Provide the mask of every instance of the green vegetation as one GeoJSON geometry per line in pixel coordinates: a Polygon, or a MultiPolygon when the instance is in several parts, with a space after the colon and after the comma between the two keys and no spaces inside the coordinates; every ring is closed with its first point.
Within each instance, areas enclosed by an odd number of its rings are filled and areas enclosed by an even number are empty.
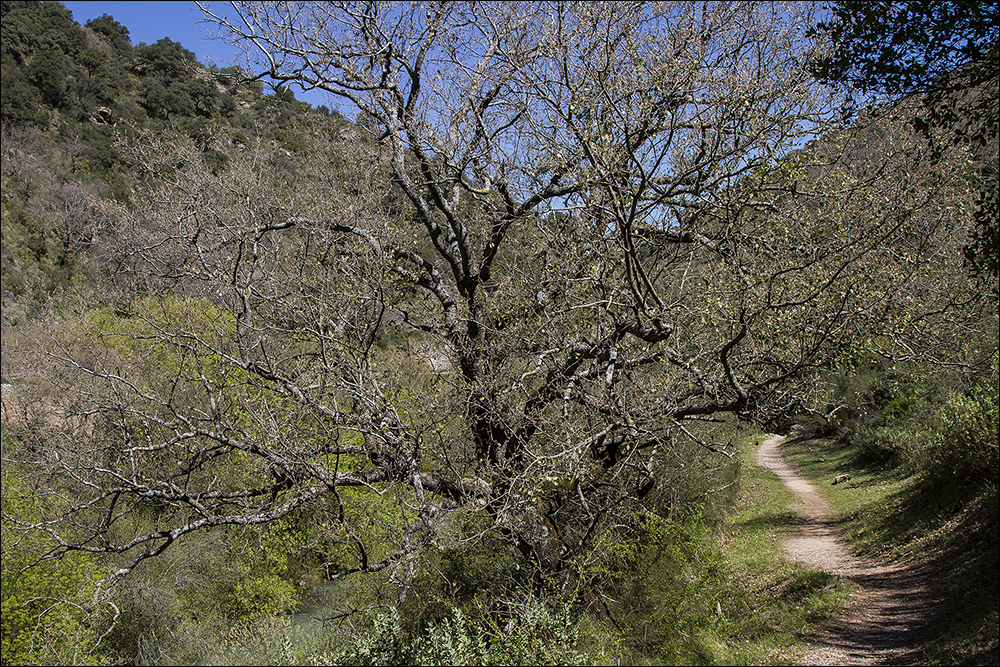
{"type": "Polygon", "coordinates": [[[888,382],[875,389],[881,406],[873,426],[860,428],[850,437],[837,441],[803,438],[792,440],[784,449],[799,470],[812,480],[840,517],[843,534],[859,553],[879,560],[909,562],[924,569],[946,601],[939,611],[938,634],[924,649],[929,664],[988,664],[996,662],[1000,637],[997,600],[998,572],[998,454],[997,366],[995,356],[991,370],[966,392],[949,391],[938,384],[888,382]],[[836,475],[850,473],[850,483],[834,487],[829,483],[836,475]]]}
{"type": "MultiPolygon", "coordinates": [[[[797,530],[800,517],[788,508],[798,501],[774,474],[754,464],[744,466],[741,481],[741,491],[732,515],[727,521],[719,544],[725,555],[728,578],[723,610],[727,655],[716,664],[794,664],[801,650],[801,642],[818,632],[821,627],[846,601],[850,591],[849,585],[836,576],[812,570],[784,558],[782,542],[797,530]]],[[[754,460],[760,436],[744,440],[742,452],[747,459],[754,460]]]]}
{"type": "Polygon", "coordinates": [[[472,622],[456,609],[451,616],[432,624],[415,636],[407,633],[397,611],[377,615],[353,636],[343,636],[333,633],[307,635],[285,621],[235,628],[221,651],[209,660],[207,664],[262,664],[285,665],[308,664],[346,665],[525,665],[603,664],[602,658],[615,657],[596,650],[602,636],[590,634],[585,640],[582,628],[571,623],[567,612],[553,613],[543,606],[536,606],[527,611],[521,621],[501,626],[495,621],[472,622]]]}
{"type": "MultiPolygon", "coordinates": [[[[941,635],[923,649],[931,662],[997,662],[998,393],[996,300],[975,281],[991,271],[988,153],[996,126],[965,127],[958,141],[902,103],[851,127],[834,120],[839,94],[806,79],[801,37],[813,16],[804,5],[777,14],[758,2],[737,22],[728,3],[559,4],[560,22],[534,6],[490,5],[496,48],[478,52],[483,7],[415,6],[389,31],[377,11],[357,14],[358,33],[396,40],[367,54],[329,3],[290,17],[258,4],[276,53],[315,37],[336,54],[303,49],[315,66],[280,72],[271,93],[240,68],[205,68],[177,41],[133,45],[127,29],[107,14],[80,27],[59,2],[2,3],[2,318],[2,571],[0,663],[17,664],[791,664],[849,597],[847,583],[783,559],[781,544],[798,526],[792,495],[754,460],[760,429],[798,429],[788,452],[837,510],[846,539],[866,557],[916,560],[942,575],[941,635]],[[295,100],[290,83],[331,87],[364,108],[355,122],[295,100]],[[425,39],[438,72],[406,60],[425,39]],[[573,45],[557,69],[551,39],[573,45]],[[753,58],[731,44],[753,44],[753,58]],[[847,471],[849,485],[827,483],[847,471]]],[[[945,111],[973,118],[980,99],[945,111]]]]}
{"type": "Polygon", "coordinates": [[[96,609],[93,600],[98,596],[94,581],[101,576],[101,569],[84,553],[75,553],[57,561],[39,561],[48,545],[36,536],[23,534],[11,528],[9,521],[30,522],[49,515],[59,504],[57,498],[40,496],[24,487],[23,472],[6,463],[0,475],[3,490],[2,509],[4,519],[0,573],[3,583],[0,601],[0,650],[5,664],[99,664],[107,649],[102,643],[102,632],[117,613],[116,605],[108,604],[96,609]]]}
{"type": "Polygon", "coordinates": [[[110,197],[129,203],[143,170],[116,141],[124,133],[147,130],[167,136],[178,133],[193,139],[204,162],[216,173],[227,168],[231,146],[248,142],[247,134],[274,138],[291,151],[305,150],[309,135],[317,131],[334,135],[345,123],[337,114],[315,112],[304,118],[310,106],[295,99],[291,89],[278,87],[273,95],[263,96],[260,82],[248,82],[239,68],[206,68],[197,62],[193,53],[166,37],[155,43],[132,45],[127,29],[107,14],[80,26],[59,2],[12,1],[3,3],[2,80],[3,183],[0,210],[3,228],[2,284],[5,321],[19,322],[54,294],[90,280],[79,258],[92,244],[106,234],[108,224],[84,204],[89,196],[110,197]]]}

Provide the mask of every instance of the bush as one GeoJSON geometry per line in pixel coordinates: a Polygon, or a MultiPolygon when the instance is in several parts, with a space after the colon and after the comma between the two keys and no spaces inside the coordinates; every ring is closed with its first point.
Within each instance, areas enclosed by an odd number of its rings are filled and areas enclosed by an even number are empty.
{"type": "Polygon", "coordinates": [[[452,665],[589,664],[586,655],[580,646],[580,633],[577,625],[571,621],[568,610],[552,612],[542,605],[534,605],[521,620],[501,627],[489,619],[471,620],[459,610],[453,610],[451,615],[412,633],[406,630],[396,609],[374,616],[352,636],[346,637],[342,628],[318,634],[287,619],[262,619],[251,624],[245,623],[234,626],[218,651],[206,660],[205,664],[330,665],[452,665]]]}
{"type": "Polygon", "coordinates": [[[930,384],[890,388],[884,383],[872,392],[878,412],[859,424],[850,440],[862,459],[878,462],[897,462],[910,472],[924,474],[932,484],[967,483],[996,479],[998,475],[998,448],[999,432],[997,361],[995,356],[991,369],[969,392],[943,391],[941,387],[930,384]]]}
{"type": "MultiPolygon", "coordinates": [[[[104,643],[123,662],[145,664],[162,662],[185,664],[203,662],[229,628],[260,628],[289,613],[296,601],[296,589],[285,576],[289,567],[287,544],[299,538],[280,523],[270,527],[235,527],[227,531],[201,533],[189,536],[159,557],[146,561],[123,581],[117,597],[122,619],[104,643]]],[[[151,523],[157,519],[151,511],[146,520],[151,523]]]]}
{"type": "Polygon", "coordinates": [[[860,459],[876,463],[886,463],[905,453],[913,448],[914,434],[904,426],[896,424],[881,426],[860,426],[851,439],[851,444],[855,446],[860,459]]]}
{"type": "MultiPolygon", "coordinates": [[[[52,547],[37,533],[26,533],[18,528],[16,522],[34,522],[50,515],[56,502],[31,491],[12,465],[4,463],[2,477],[2,526],[0,530],[2,549],[2,593],[0,597],[0,652],[3,664],[99,664],[102,648],[102,629],[113,617],[116,607],[99,597],[95,581],[102,578],[103,570],[94,563],[88,554],[80,552],[70,553],[56,561],[39,559],[52,547]]],[[[16,444],[5,442],[5,449],[16,444]]]]}
{"type": "Polygon", "coordinates": [[[997,479],[1000,474],[998,462],[998,450],[1000,446],[1000,414],[999,407],[995,363],[993,376],[982,381],[967,395],[955,394],[936,412],[929,435],[921,440],[923,447],[915,447],[910,455],[912,468],[923,470],[932,480],[943,484],[952,483],[965,484],[997,479]]]}
{"type": "Polygon", "coordinates": [[[614,616],[620,625],[631,628],[626,640],[634,656],[649,656],[669,664],[700,664],[713,661],[706,656],[705,638],[712,634],[708,631],[718,619],[716,609],[726,591],[726,576],[721,551],[712,539],[712,531],[704,522],[702,508],[692,507],[690,516],[667,520],[649,511],[635,518],[639,532],[631,536],[623,535],[614,543],[608,545],[603,564],[606,574],[603,588],[611,594],[604,598],[621,600],[613,605],[614,616]]]}
{"type": "Polygon", "coordinates": [[[587,664],[587,658],[580,646],[580,634],[567,609],[554,613],[541,604],[536,604],[518,621],[513,621],[501,628],[494,620],[470,621],[457,609],[452,615],[412,636],[407,636],[396,610],[377,616],[368,632],[354,640],[353,644],[335,653],[322,656],[320,661],[338,664],[365,665],[454,665],[587,664]]]}

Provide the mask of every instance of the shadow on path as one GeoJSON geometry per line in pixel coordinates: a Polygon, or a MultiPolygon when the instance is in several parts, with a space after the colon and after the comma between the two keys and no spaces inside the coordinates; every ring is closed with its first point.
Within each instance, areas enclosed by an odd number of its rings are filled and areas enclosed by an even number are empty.
{"type": "Polygon", "coordinates": [[[854,556],[845,547],[836,534],[836,523],[829,518],[830,509],[812,484],[797,475],[781,456],[780,446],[784,439],[780,436],[767,436],[757,452],[759,465],[776,473],[784,483],[802,502],[790,508],[799,512],[802,518],[797,536],[788,540],[784,546],[788,558],[813,568],[843,577],[855,585],[851,599],[839,618],[827,626],[821,634],[812,640],[814,647],[803,657],[802,665],[877,665],[912,664],[920,659],[918,649],[930,627],[934,609],[940,601],[931,592],[927,582],[932,575],[928,568],[899,565],[879,565],[854,556]]]}

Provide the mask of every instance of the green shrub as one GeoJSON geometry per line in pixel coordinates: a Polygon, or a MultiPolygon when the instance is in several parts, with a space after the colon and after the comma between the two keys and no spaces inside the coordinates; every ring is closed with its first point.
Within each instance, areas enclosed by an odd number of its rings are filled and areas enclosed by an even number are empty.
{"type": "Polygon", "coordinates": [[[228,166],[229,158],[226,154],[216,150],[211,149],[202,153],[202,158],[205,164],[213,173],[217,175],[225,170],[228,166]]]}
{"type": "Polygon", "coordinates": [[[858,455],[861,460],[877,463],[885,463],[897,458],[913,448],[914,434],[907,426],[898,424],[875,426],[861,426],[851,438],[851,444],[856,447],[858,455]]]}
{"type": "Polygon", "coordinates": [[[687,517],[668,520],[648,511],[638,518],[638,534],[621,537],[607,549],[604,565],[606,574],[602,588],[610,594],[604,597],[621,601],[613,605],[614,616],[620,624],[629,628],[628,644],[635,656],[652,656],[669,664],[699,664],[712,661],[704,655],[703,634],[719,619],[716,611],[726,587],[722,550],[712,541],[712,531],[704,522],[702,508],[691,506],[692,513],[687,517]]]}
{"type": "MultiPolygon", "coordinates": [[[[191,664],[205,661],[222,637],[232,628],[265,626],[279,616],[287,615],[296,602],[297,592],[286,576],[289,565],[287,544],[300,539],[280,521],[269,527],[240,527],[188,535],[159,557],[145,561],[122,582],[118,598],[122,619],[104,642],[121,662],[191,664]]],[[[151,511],[149,521],[156,521],[151,511]]]]}
{"type": "Polygon", "coordinates": [[[277,128],[274,132],[275,139],[279,141],[283,147],[292,152],[300,152],[306,150],[311,146],[304,136],[292,130],[283,128],[277,128]]]}
{"type": "Polygon", "coordinates": [[[2,523],[0,527],[2,554],[0,569],[0,652],[3,664],[99,664],[101,656],[102,630],[112,618],[116,609],[114,605],[98,599],[96,581],[102,579],[102,571],[85,552],[71,553],[56,561],[38,559],[51,547],[39,533],[27,533],[17,528],[16,522],[32,523],[50,515],[52,511],[45,497],[31,492],[12,464],[4,464],[2,476],[2,523]]]}
{"type": "Polygon", "coordinates": [[[932,480],[942,483],[973,483],[988,480],[996,480],[1000,474],[998,462],[998,451],[1000,440],[1000,415],[995,375],[978,383],[968,395],[954,394],[934,415],[930,432],[918,441],[922,446],[915,447],[911,454],[911,466],[924,471],[932,480]]]}
{"type": "Polygon", "coordinates": [[[567,609],[554,613],[541,604],[536,604],[519,620],[508,622],[502,628],[494,619],[485,619],[478,622],[470,621],[460,610],[454,610],[452,615],[413,635],[406,633],[396,610],[377,616],[368,631],[355,639],[352,644],[333,653],[312,657],[314,661],[356,665],[458,665],[587,664],[587,657],[580,645],[580,634],[567,609]]]}
{"type": "Polygon", "coordinates": [[[995,355],[992,364],[986,375],[968,392],[949,389],[939,381],[905,382],[886,377],[872,382],[866,391],[867,413],[862,412],[854,425],[855,429],[850,441],[862,461],[899,463],[907,472],[923,474],[931,484],[972,483],[997,478],[999,432],[997,361],[995,355]]]}
{"type": "Polygon", "coordinates": [[[350,637],[342,627],[319,633],[311,632],[287,619],[270,618],[234,626],[217,651],[206,660],[206,664],[326,665],[333,664],[358,665],[456,665],[589,664],[582,646],[579,626],[573,622],[567,609],[554,613],[541,604],[532,606],[523,618],[500,626],[491,619],[472,620],[459,610],[452,610],[452,614],[415,632],[407,631],[396,608],[373,616],[350,637]]]}

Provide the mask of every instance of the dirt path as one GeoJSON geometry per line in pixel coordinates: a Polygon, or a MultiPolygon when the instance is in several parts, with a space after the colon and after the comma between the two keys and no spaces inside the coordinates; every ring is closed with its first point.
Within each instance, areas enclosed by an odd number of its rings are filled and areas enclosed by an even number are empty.
{"type": "Polygon", "coordinates": [[[757,456],[760,465],[776,473],[784,483],[802,502],[793,508],[801,513],[803,521],[799,536],[789,539],[784,546],[789,558],[814,568],[844,577],[855,585],[851,599],[839,618],[828,626],[802,660],[804,665],[858,665],[913,664],[920,662],[919,646],[931,625],[931,619],[937,600],[930,592],[926,574],[912,567],[900,565],[878,565],[853,556],[838,538],[829,507],[812,484],[799,476],[785,462],[780,453],[781,436],[768,436],[761,444],[757,456]]]}

